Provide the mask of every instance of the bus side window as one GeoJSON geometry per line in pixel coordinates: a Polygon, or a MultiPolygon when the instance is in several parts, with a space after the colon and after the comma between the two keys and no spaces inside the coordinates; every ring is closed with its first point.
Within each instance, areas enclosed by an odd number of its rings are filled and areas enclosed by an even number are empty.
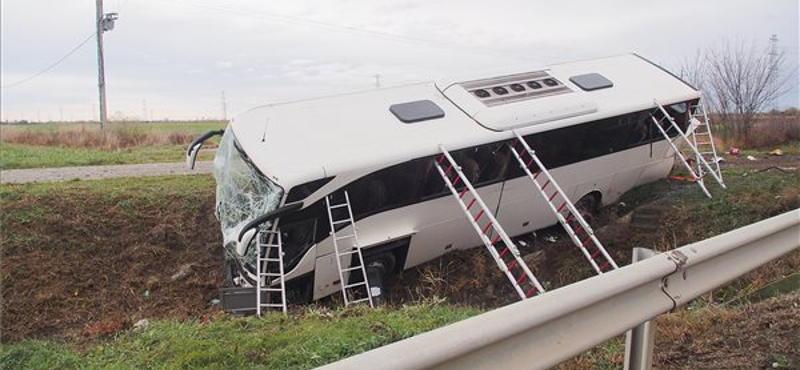
{"type": "Polygon", "coordinates": [[[348,193],[354,217],[358,219],[367,214],[371,213],[385,205],[387,200],[387,191],[386,186],[382,180],[376,175],[379,173],[373,173],[358,180],[350,185],[345,189],[348,193]]]}
{"type": "Polygon", "coordinates": [[[388,190],[388,195],[387,206],[392,207],[412,203],[418,201],[420,197],[420,193],[424,181],[425,161],[417,159],[397,165],[391,167],[381,173],[380,177],[386,185],[388,190]]]}
{"type": "Polygon", "coordinates": [[[445,189],[445,184],[435,165],[438,156],[425,158],[423,161],[425,168],[424,172],[422,176],[423,185],[421,197],[424,199],[433,196],[444,193],[445,189]]]}
{"type": "Polygon", "coordinates": [[[504,179],[508,172],[511,154],[505,142],[493,143],[479,147],[476,157],[478,158],[478,163],[481,169],[477,183],[479,184],[488,183],[504,179]]]}
{"type": "Polygon", "coordinates": [[[649,142],[650,138],[650,134],[648,128],[650,125],[650,120],[648,112],[637,112],[625,116],[625,122],[629,132],[628,147],[634,147],[649,142]]]}
{"type": "Polygon", "coordinates": [[[605,155],[621,150],[627,147],[628,143],[628,134],[627,130],[621,126],[616,118],[611,119],[605,119],[592,123],[588,128],[586,136],[585,149],[589,158],[605,155]]]}

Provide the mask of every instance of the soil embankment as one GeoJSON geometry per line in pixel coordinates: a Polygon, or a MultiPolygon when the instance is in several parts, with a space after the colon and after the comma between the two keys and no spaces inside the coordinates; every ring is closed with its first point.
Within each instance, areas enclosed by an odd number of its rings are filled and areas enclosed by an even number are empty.
{"type": "Polygon", "coordinates": [[[135,180],[141,185],[126,185],[125,181],[91,184],[72,183],[68,186],[37,186],[31,191],[23,191],[19,188],[4,188],[2,194],[2,220],[0,272],[2,279],[2,342],[13,342],[25,338],[73,338],[103,336],[127,328],[141,318],[197,318],[210,309],[209,302],[215,297],[222,282],[221,237],[213,214],[214,193],[210,178],[203,181],[207,188],[189,193],[159,185],[159,177],[148,181],[135,180]],[[98,184],[107,184],[109,188],[97,188],[98,184]]]}

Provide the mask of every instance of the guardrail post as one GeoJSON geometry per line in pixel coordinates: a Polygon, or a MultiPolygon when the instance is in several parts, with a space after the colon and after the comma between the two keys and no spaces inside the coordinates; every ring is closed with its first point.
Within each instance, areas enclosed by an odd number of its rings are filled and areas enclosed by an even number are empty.
{"type": "MultiPolygon", "coordinates": [[[[656,327],[655,320],[647,321],[628,331],[626,335],[625,357],[624,370],[650,370],[652,366],[652,358],[656,327]]],[[[633,248],[632,261],[635,263],[658,254],[658,253],[650,249],[642,248],[633,248]]]]}

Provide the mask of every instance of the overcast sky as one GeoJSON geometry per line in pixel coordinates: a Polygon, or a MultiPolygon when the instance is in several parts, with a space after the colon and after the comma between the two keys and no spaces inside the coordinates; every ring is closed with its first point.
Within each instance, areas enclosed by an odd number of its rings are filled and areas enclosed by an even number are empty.
{"type": "MultiPolygon", "coordinates": [[[[222,118],[224,90],[228,116],[256,105],[375,88],[378,73],[381,86],[392,86],[470,73],[492,75],[493,71],[509,69],[534,70],[552,62],[586,59],[635,52],[675,71],[695,51],[726,39],[756,42],[766,48],[773,33],[788,56],[786,75],[798,69],[798,0],[699,1],[695,0],[514,1],[418,0],[378,1],[370,0],[310,1],[216,0],[105,0],[105,11],[120,13],[114,30],[105,34],[106,63],[109,115],[115,117],[158,119],[222,118]]],[[[2,86],[13,85],[52,64],[93,33],[95,0],[2,0],[2,86]]],[[[43,75],[23,84],[2,88],[2,119],[39,121],[97,119],[96,43],[92,39],[68,59],[43,75]]],[[[793,91],[782,99],[781,106],[799,106],[796,80],[793,91]]]]}

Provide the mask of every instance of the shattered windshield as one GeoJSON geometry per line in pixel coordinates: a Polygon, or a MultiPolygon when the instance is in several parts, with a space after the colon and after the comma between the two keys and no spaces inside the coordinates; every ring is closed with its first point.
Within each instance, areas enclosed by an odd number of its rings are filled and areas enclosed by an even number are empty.
{"type": "Polygon", "coordinates": [[[214,167],[213,171],[217,186],[216,191],[217,204],[216,209],[216,217],[220,223],[226,254],[239,259],[246,263],[254,264],[255,258],[255,248],[237,251],[238,236],[243,226],[253,219],[277,208],[284,193],[282,188],[261,174],[240,150],[234,136],[233,131],[230,126],[225,131],[214,159],[214,167]]]}

